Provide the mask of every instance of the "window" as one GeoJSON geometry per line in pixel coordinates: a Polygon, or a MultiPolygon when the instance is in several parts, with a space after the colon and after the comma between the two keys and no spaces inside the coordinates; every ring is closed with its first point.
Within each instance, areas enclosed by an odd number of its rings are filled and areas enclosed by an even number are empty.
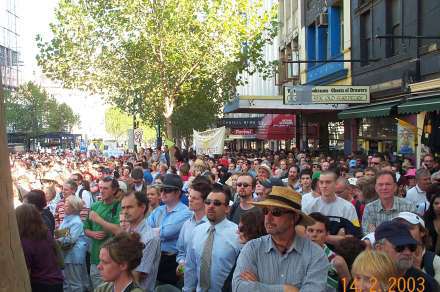
{"type": "Polygon", "coordinates": [[[364,66],[369,64],[369,60],[371,56],[371,22],[370,11],[366,11],[368,12],[363,13],[360,18],[360,50],[361,66],[364,66]]]}
{"type": "MultiPolygon", "coordinates": [[[[387,15],[388,21],[387,34],[394,36],[400,36],[402,32],[401,29],[401,11],[400,0],[389,0],[387,10],[388,10],[387,15]]],[[[388,52],[387,57],[398,55],[400,50],[401,39],[397,38],[392,38],[388,40],[388,52]]]]}

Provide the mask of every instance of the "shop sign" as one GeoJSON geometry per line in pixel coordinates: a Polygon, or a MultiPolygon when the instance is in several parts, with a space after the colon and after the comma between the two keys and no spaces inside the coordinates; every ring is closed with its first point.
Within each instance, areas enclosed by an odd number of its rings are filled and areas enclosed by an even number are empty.
{"type": "Polygon", "coordinates": [[[240,135],[244,136],[255,135],[256,133],[255,129],[232,129],[230,133],[232,134],[230,135],[240,135]]]}
{"type": "Polygon", "coordinates": [[[218,120],[217,123],[218,127],[224,126],[230,128],[257,128],[262,118],[263,117],[260,117],[256,118],[223,118],[218,120]]]}
{"type": "Polygon", "coordinates": [[[398,120],[397,127],[397,149],[399,154],[404,155],[414,155],[416,147],[417,127],[407,122],[400,119],[396,119],[398,120]]]}
{"type": "Polygon", "coordinates": [[[285,86],[284,88],[283,103],[289,105],[312,104],[366,104],[370,103],[370,91],[368,86],[291,86],[285,86]]]}

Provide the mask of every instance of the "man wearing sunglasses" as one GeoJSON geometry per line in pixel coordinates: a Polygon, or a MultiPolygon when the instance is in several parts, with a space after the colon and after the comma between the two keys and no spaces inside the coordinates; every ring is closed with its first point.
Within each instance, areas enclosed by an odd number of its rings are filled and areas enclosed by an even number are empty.
{"type": "Polygon", "coordinates": [[[418,269],[414,268],[414,264],[415,252],[417,248],[417,241],[412,237],[408,226],[399,222],[393,221],[385,221],[377,227],[374,234],[375,238],[375,249],[384,252],[389,255],[394,262],[397,268],[399,274],[396,278],[402,278],[406,280],[404,283],[415,282],[415,286],[413,291],[440,291],[440,288],[437,282],[430,276],[418,269]]]}
{"type": "Polygon", "coordinates": [[[226,187],[216,184],[204,202],[206,215],[208,222],[199,225],[194,229],[193,238],[187,253],[186,257],[183,292],[221,291],[225,281],[233,268],[241,248],[238,237],[236,224],[226,219],[226,216],[229,210],[230,190],[226,187]]]}
{"type": "Polygon", "coordinates": [[[164,205],[157,207],[148,217],[148,224],[152,227],[154,231],[161,239],[161,257],[159,267],[157,280],[162,284],[167,284],[176,285],[178,281],[176,273],[177,266],[176,257],[178,250],[176,246],[180,231],[184,222],[192,216],[192,213],[185,204],[180,201],[181,191],[183,183],[180,177],[175,174],[165,174],[161,188],[161,200],[164,205]]]}
{"type": "Polygon", "coordinates": [[[329,262],[323,251],[320,247],[309,240],[296,234],[295,227],[299,225],[314,225],[314,220],[301,211],[301,195],[287,187],[274,186],[269,196],[264,201],[252,203],[257,207],[261,208],[264,214],[264,222],[268,235],[249,241],[243,248],[238,258],[233,278],[233,291],[239,292],[260,291],[288,292],[295,291],[325,291],[329,262]]]}
{"type": "Polygon", "coordinates": [[[228,219],[233,222],[237,224],[239,223],[242,214],[251,210],[256,212],[260,211],[254,207],[251,203],[253,202],[253,195],[255,190],[256,184],[256,179],[248,174],[242,174],[238,177],[236,185],[237,189],[236,188],[236,193],[239,197],[239,201],[234,202],[228,215],[228,219]]]}

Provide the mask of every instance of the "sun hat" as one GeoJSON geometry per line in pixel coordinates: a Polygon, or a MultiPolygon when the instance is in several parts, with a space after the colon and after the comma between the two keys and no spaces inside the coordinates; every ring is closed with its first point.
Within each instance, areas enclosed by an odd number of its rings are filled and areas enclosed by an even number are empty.
{"type": "Polygon", "coordinates": [[[307,226],[315,223],[314,219],[310,217],[301,211],[301,195],[290,188],[289,187],[273,186],[271,193],[263,200],[259,202],[252,202],[253,205],[260,207],[272,206],[273,207],[278,207],[291,210],[300,215],[301,217],[299,224],[307,226]]]}
{"type": "Polygon", "coordinates": [[[393,221],[386,221],[380,224],[376,229],[374,234],[376,242],[382,240],[380,239],[385,239],[392,243],[395,246],[400,246],[410,244],[417,244],[417,242],[411,235],[408,226],[399,222],[391,220],[393,221]]]}
{"type": "Polygon", "coordinates": [[[425,223],[423,219],[418,215],[414,213],[410,212],[400,212],[396,217],[391,220],[399,219],[403,219],[409,223],[415,225],[419,224],[423,227],[425,228],[425,223]]]}
{"type": "Polygon", "coordinates": [[[270,167],[265,164],[262,164],[257,167],[257,171],[260,171],[258,170],[262,169],[268,173],[269,177],[271,176],[271,171],[270,167]]]}

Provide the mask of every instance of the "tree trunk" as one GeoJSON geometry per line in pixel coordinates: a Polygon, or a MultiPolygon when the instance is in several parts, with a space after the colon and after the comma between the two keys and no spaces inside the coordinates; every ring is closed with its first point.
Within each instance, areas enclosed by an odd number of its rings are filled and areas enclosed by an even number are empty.
{"type": "Polygon", "coordinates": [[[13,206],[13,196],[12,183],[8,153],[6,134],[5,112],[1,69],[0,71],[0,175],[0,208],[3,212],[0,212],[0,267],[1,271],[0,280],[0,292],[20,292],[22,291],[27,292],[31,290],[28,272],[25,261],[18,232],[15,214],[13,206]]]}
{"type": "Polygon", "coordinates": [[[172,142],[173,140],[173,131],[171,117],[165,117],[165,121],[166,131],[167,139],[171,140],[172,142]]]}

